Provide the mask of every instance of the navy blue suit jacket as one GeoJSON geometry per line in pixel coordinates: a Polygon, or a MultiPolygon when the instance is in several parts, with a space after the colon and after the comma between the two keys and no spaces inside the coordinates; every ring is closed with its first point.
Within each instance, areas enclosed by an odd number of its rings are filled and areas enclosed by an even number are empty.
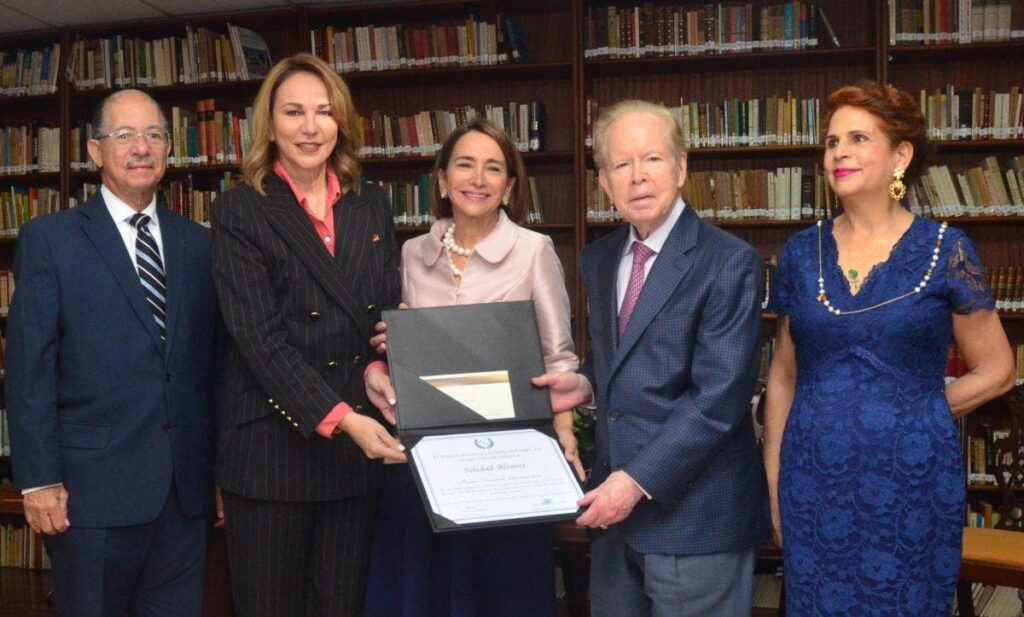
{"type": "Polygon", "coordinates": [[[761,317],[762,263],[753,249],[739,239],[702,221],[689,206],[685,208],[654,263],[621,341],[617,339],[616,272],[630,229],[626,225],[585,247],[581,256],[581,274],[588,294],[591,352],[583,371],[593,383],[598,410],[597,453],[591,484],[596,487],[612,471],[623,469],[653,497],[641,501],[621,525],[627,544],[638,552],[684,555],[737,551],[759,544],[768,530],[766,486],[761,457],[754,438],[750,405],[758,368],[761,317]]]}
{"type": "Polygon", "coordinates": [[[20,230],[15,263],[16,290],[8,318],[7,392],[14,480],[21,488],[63,483],[69,493],[69,519],[75,527],[109,527],[138,524],[155,519],[165,503],[172,479],[185,514],[196,515],[212,512],[212,402],[218,317],[210,263],[210,232],[162,207],[158,211],[167,283],[167,341],[163,344],[127,249],[99,193],[81,206],[30,221],[20,230]]]}

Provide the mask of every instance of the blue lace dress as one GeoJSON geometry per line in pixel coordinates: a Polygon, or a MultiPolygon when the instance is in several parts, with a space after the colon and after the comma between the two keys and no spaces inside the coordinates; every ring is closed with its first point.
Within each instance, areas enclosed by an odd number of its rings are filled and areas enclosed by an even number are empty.
{"type": "MultiPolygon", "coordinates": [[[[773,294],[778,311],[789,316],[790,332],[795,343],[798,369],[795,396],[783,435],[779,491],[784,544],[786,602],[789,615],[949,616],[960,563],[965,486],[958,435],[944,392],[944,375],[954,313],[965,314],[995,306],[974,246],[960,230],[947,228],[935,270],[922,292],[870,311],[851,315],[832,315],[818,302],[819,232],[815,226],[793,236],[784,249],[773,294]]],[[[831,221],[821,227],[821,261],[826,295],[833,306],[844,311],[871,306],[913,290],[928,269],[939,231],[939,223],[917,217],[886,260],[873,268],[856,296],[851,295],[838,263],[831,221]]]]}

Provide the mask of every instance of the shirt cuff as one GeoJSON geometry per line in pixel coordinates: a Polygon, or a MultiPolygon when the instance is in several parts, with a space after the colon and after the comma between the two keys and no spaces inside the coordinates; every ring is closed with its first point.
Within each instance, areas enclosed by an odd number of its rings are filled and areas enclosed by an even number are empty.
{"type": "Polygon", "coordinates": [[[629,474],[624,472],[625,474],[643,494],[648,500],[653,499],[651,495],[629,474]]]}
{"type": "Polygon", "coordinates": [[[388,365],[385,361],[381,360],[374,360],[368,364],[364,370],[364,380],[368,374],[374,370],[379,370],[385,373],[385,375],[389,375],[389,370],[388,365]]]}
{"type": "Polygon", "coordinates": [[[48,485],[35,487],[24,489],[20,492],[23,496],[33,492],[49,488],[60,486],[63,483],[56,483],[48,485]]]}
{"type": "Polygon", "coordinates": [[[336,405],[318,425],[315,431],[326,438],[331,438],[336,428],[347,415],[354,410],[345,402],[341,402],[336,405]]]}

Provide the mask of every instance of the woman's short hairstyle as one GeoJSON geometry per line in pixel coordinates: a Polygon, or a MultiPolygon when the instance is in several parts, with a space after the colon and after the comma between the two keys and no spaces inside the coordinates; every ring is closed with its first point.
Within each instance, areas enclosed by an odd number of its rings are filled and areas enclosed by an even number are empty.
{"type": "Polygon", "coordinates": [[[504,155],[506,168],[509,179],[515,181],[511,190],[508,204],[502,206],[511,220],[520,224],[532,208],[532,198],[525,166],[519,152],[508,133],[496,124],[484,118],[476,118],[453,131],[445,141],[436,159],[430,183],[430,198],[432,214],[439,218],[453,216],[453,209],[450,198],[440,196],[439,171],[446,171],[456,144],[463,136],[472,131],[484,134],[495,141],[504,155]]]}
{"type": "Polygon", "coordinates": [[[853,85],[840,88],[830,94],[826,102],[822,128],[823,135],[827,134],[832,115],[841,107],[849,106],[865,110],[877,119],[881,128],[894,148],[904,141],[908,142],[914,147],[914,155],[905,172],[905,181],[909,182],[918,178],[930,154],[931,143],[928,137],[927,125],[918,102],[913,96],[890,85],[883,85],[873,81],[865,80],[853,85]]]}
{"type": "Polygon", "coordinates": [[[601,111],[593,129],[595,165],[599,169],[604,168],[607,163],[607,133],[611,124],[624,115],[631,113],[641,113],[653,115],[664,119],[667,140],[673,150],[674,159],[685,154],[685,139],[678,121],[670,109],[663,105],[643,100],[632,99],[621,101],[601,111]]]}
{"type": "Polygon", "coordinates": [[[317,77],[325,84],[332,113],[338,125],[338,136],[336,145],[328,163],[336,174],[342,187],[359,191],[360,166],[356,154],[361,145],[357,128],[358,116],[348,87],[342,78],[323,60],[307,53],[299,53],[279,61],[271,70],[263,82],[253,103],[252,120],[252,138],[249,150],[241,166],[243,176],[246,182],[260,193],[265,195],[263,183],[267,175],[271,173],[278,156],[277,146],[271,141],[274,98],[279,87],[288,78],[296,73],[305,72],[317,77]]]}

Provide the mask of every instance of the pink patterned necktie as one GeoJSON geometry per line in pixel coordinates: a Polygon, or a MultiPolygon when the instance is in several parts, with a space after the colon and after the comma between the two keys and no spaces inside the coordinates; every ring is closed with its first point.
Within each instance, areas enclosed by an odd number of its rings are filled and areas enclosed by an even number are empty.
{"type": "Polygon", "coordinates": [[[631,314],[641,293],[645,278],[645,264],[655,253],[651,248],[639,241],[634,241],[632,246],[633,256],[633,262],[627,289],[619,312],[618,323],[618,334],[620,339],[625,331],[631,314]]]}

